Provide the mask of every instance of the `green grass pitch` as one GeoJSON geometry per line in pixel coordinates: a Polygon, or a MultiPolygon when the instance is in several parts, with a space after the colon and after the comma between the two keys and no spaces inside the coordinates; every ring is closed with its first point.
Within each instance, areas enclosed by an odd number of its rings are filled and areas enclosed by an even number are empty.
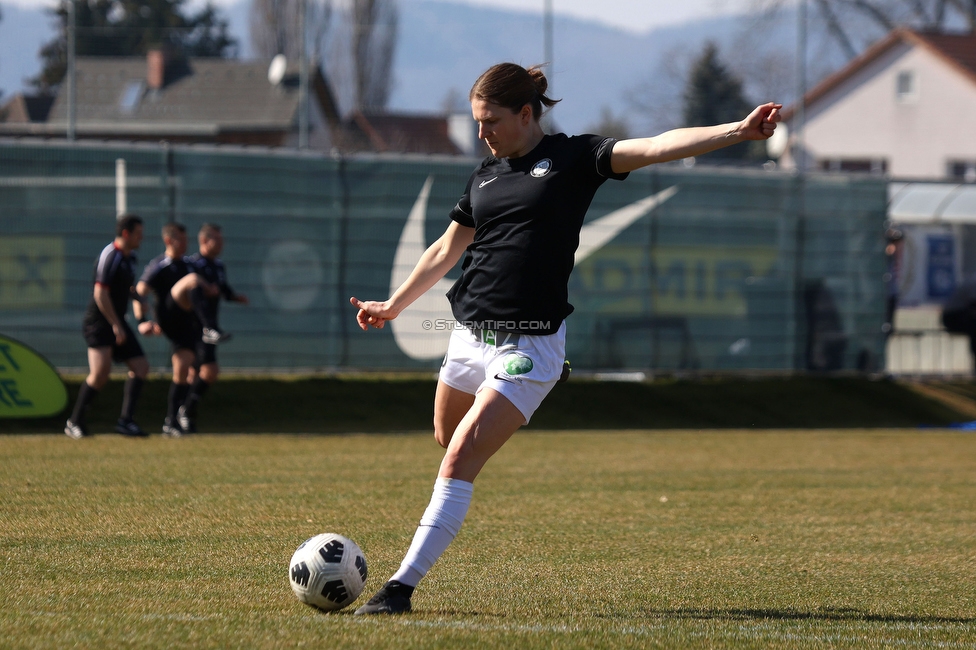
{"type": "Polygon", "coordinates": [[[396,569],[428,500],[441,453],[429,434],[311,435],[203,435],[181,439],[130,440],[108,434],[77,442],[60,435],[0,436],[0,631],[0,648],[303,648],[976,648],[976,434],[940,430],[732,431],[521,432],[490,462],[475,485],[475,498],[461,533],[414,595],[414,614],[389,618],[352,617],[353,608],[327,615],[302,604],[292,594],[287,577],[288,560],[299,543],[317,532],[340,532],[360,543],[371,571],[360,604],[396,569]]]}

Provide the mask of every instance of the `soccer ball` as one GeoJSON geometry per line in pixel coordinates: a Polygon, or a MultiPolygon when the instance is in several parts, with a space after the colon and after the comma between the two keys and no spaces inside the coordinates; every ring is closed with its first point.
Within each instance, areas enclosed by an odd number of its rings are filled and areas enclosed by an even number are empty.
{"type": "Polygon", "coordinates": [[[367,576],[367,566],[365,557],[359,546],[347,537],[333,533],[323,533],[310,538],[300,545],[292,556],[289,566],[289,576],[292,589],[300,601],[326,611],[338,610],[354,602],[363,591],[367,576]]]}

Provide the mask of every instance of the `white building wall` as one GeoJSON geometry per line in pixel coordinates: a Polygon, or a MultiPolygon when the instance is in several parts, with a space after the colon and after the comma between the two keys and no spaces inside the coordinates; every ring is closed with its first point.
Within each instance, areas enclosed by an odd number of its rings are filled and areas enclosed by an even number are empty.
{"type": "Polygon", "coordinates": [[[924,48],[912,46],[903,42],[895,46],[807,109],[804,139],[808,150],[814,161],[825,159],[887,159],[889,175],[925,179],[945,178],[949,160],[976,161],[976,82],[924,48]],[[898,75],[904,71],[914,72],[917,91],[914,97],[899,99],[896,92],[898,75]]]}

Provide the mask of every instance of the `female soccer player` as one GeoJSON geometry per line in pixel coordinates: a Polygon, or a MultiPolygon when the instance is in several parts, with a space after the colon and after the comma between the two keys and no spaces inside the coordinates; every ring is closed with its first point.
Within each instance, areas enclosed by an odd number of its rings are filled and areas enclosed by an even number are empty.
{"type": "Polygon", "coordinates": [[[487,461],[528,420],[560,377],[564,361],[565,319],[574,309],[568,302],[568,284],[584,216],[598,188],[607,179],[623,180],[630,171],[656,163],[696,156],[747,140],[770,138],[780,117],[781,104],[768,103],[757,107],[742,122],[672,130],[655,137],[623,140],[593,135],[545,135],[539,121],[544,109],[557,103],[546,95],[548,83],[541,69],[506,63],[491,67],[477,79],[469,95],[473,116],[491,153],[473,173],[462,196],[450,215],[452,221],[443,235],[426,250],[409,277],[387,301],[362,301],[352,296],[360,329],[382,328],[437,282],[465,255],[461,276],[447,294],[457,321],[439,377],[434,401],[434,437],[445,450],[430,503],[398,572],[355,614],[396,614],[410,611],[413,590],[458,533],[472,498],[473,482],[487,461]]]}

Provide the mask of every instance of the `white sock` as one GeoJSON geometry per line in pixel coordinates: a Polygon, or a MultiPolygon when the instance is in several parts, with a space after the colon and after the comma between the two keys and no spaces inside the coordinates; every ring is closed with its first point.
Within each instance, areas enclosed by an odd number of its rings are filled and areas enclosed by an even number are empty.
{"type": "Polygon", "coordinates": [[[431,500],[421,520],[410,547],[399,569],[391,578],[409,586],[416,586],[457,535],[467,513],[473,494],[473,484],[459,479],[437,478],[431,500]]]}

